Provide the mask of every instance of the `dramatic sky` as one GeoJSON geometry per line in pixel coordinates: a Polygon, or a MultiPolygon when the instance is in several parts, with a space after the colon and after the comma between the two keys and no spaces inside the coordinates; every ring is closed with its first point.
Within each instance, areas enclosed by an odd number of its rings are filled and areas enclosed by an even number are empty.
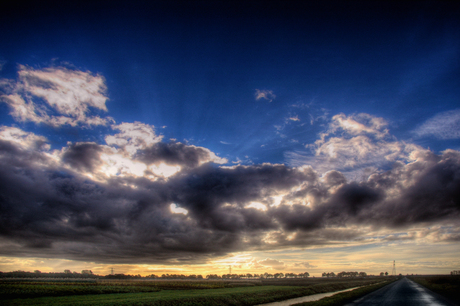
{"type": "Polygon", "coordinates": [[[88,5],[10,1],[0,12],[0,271],[25,270],[54,271],[92,269],[94,273],[108,274],[113,266],[117,273],[143,274],[182,273],[225,274],[231,264],[234,273],[310,272],[314,276],[326,271],[390,272],[395,259],[398,273],[447,273],[460,267],[460,11],[454,1],[306,1],[302,5],[286,2],[267,4],[263,1],[221,3],[205,1],[154,1],[148,6],[127,0],[122,6],[100,0],[88,5]]]}

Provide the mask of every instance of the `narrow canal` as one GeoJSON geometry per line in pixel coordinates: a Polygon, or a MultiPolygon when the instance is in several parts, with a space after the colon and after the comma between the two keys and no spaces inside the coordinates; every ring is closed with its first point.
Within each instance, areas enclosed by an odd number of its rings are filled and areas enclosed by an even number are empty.
{"type": "Polygon", "coordinates": [[[305,302],[316,301],[322,299],[322,298],[331,296],[338,293],[350,291],[358,288],[360,287],[352,287],[354,288],[350,288],[343,290],[332,292],[323,293],[305,296],[291,299],[283,301],[256,305],[257,306],[287,306],[299,303],[305,302]]]}

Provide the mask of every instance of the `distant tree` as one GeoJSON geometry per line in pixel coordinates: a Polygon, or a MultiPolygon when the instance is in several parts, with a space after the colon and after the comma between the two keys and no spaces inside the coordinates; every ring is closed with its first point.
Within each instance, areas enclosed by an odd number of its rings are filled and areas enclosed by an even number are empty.
{"type": "Polygon", "coordinates": [[[388,272],[385,272],[385,276],[388,276],[388,272]]]}
{"type": "Polygon", "coordinates": [[[347,272],[343,271],[339,273],[336,275],[339,277],[356,277],[360,274],[357,272],[347,272]]]}
{"type": "Polygon", "coordinates": [[[359,276],[362,277],[366,277],[367,275],[367,273],[365,272],[359,272],[359,276]]]}
{"type": "Polygon", "coordinates": [[[386,273],[382,272],[381,271],[380,276],[384,276],[385,274],[386,273]]]}
{"type": "Polygon", "coordinates": [[[336,274],[334,272],[326,273],[328,272],[323,272],[322,276],[325,277],[336,277],[336,274]]]}
{"type": "Polygon", "coordinates": [[[37,270],[34,270],[34,273],[39,274],[41,274],[41,271],[37,270]]]}

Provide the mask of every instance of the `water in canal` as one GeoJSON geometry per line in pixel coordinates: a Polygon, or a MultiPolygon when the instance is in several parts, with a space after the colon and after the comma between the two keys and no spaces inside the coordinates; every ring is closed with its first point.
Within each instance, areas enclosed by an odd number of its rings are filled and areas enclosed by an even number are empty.
{"type": "Polygon", "coordinates": [[[278,302],[269,303],[256,305],[257,306],[287,306],[299,303],[319,300],[325,297],[328,297],[338,293],[349,291],[359,288],[360,287],[356,287],[352,288],[349,288],[344,290],[332,292],[323,293],[311,295],[300,297],[278,302]]]}

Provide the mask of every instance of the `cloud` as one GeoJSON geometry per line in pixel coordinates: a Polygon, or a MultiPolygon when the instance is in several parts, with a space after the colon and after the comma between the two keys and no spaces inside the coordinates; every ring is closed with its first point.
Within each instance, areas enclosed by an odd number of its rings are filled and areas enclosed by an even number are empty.
{"type": "Polygon", "coordinates": [[[269,268],[270,269],[279,270],[286,269],[286,266],[284,262],[275,259],[267,258],[266,258],[262,260],[257,260],[256,258],[252,258],[250,262],[248,262],[248,267],[251,269],[265,269],[269,268]]]}
{"type": "Polygon", "coordinates": [[[273,269],[281,269],[285,268],[285,263],[281,261],[279,261],[275,259],[266,258],[266,259],[257,262],[258,266],[259,265],[267,267],[271,267],[273,269]]]}
{"type": "Polygon", "coordinates": [[[114,135],[105,136],[105,140],[108,145],[113,145],[123,149],[125,152],[131,156],[135,154],[139,150],[144,149],[153,144],[157,143],[161,141],[163,137],[155,134],[154,126],[138,122],[132,123],[122,123],[117,125],[113,125],[112,129],[121,131],[114,135]]]}
{"type": "Polygon", "coordinates": [[[421,137],[432,136],[441,139],[460,139],[460,109],[440,113],[429,119],[424,123],[413,131],[416,136],[421,137]]]}
{"type": "Polygon", "coordinates": [[[175,204],[174,203],[170,205],[170,208],[173,213],[182,214],[187,215],[188,213],[189,212],[185,209],[179,207],[175,204]]]}
{"type": "Polygon", "coordinates": [[[411,152],[423,149],[413,144],[409,144],[396,140],[389,132],[387,128],[388,123],[384,119],[361,113],[361,114],[347,116],[343,114],[333,116],[326,131],[321,133],[318,140],[313,144],[306,145],[306,148],[312,151],[313,155],[307,151],[297,151],[285,152],[285,155],[290,165],[296,166],[304,164],[312,164],[319,172],[325,172],[331,169],[335,169],[351,173],[350,177],[356,176],[357,173],[365,173],[369,167],[374,170],[381,168],[388,167],[395,162],[400,161],[409,161],[411,152]]]}
{"type": "Polygon", "coordinates": [[[268,102],[272,102],[276,97],[272,90],[262,90],[256,89],[255,98],[257,100],[264,99],[268,101],[268,102]]]}
{"type": "MultiPolygon", "coordinates": [[[[53,126],[107,124],[111,122],[112,134],[104,136],[105,143],[83,141],[70,143],[53,151],[46,137],[14,127],[0,127],[0,255],[71,259],[107,263],[150,263],[163,264],[206,263],[213,257],[241,251],[270,251],[291,248],[304,248],[329,245],[365,244],[377,241],[428,241],[439,242],[458,241],[460,209],[460,151],[447,150],[439,154],[397,140],[389,134],[388,124],[384,119],[365,114],[346,115],[340,114],[332,117],[327,128],[313,145],[307,146],[314,154],[291,152],[291,165],[269,164],[224,166],[228,161],[206,148],[173,141],[165,142],[152,125],[139,122],[115,124],[109,117],[102,118],[90,113],[106,111],[105,81],[101,76],[60,67],[38,70],[21,66],[18,81],[2,80],[2,100],[8,103],[15,120],[49,124],[53,126]],[[349,180],[349,172],[358,169],[366,173],[365,179],[349,180]],[[430,231],[419,230],[430,225],[430,231]],[[440,224],[449,224],[441,229],[440,224]],[[395,230],[406,235],[395,234],[395,230]]],[[[270,258],[253,263],[259,267],[284,268],[286,263],[270,258]]],[[[256,99],[275,99],[272,92],[257,90],[256,99]]],[[[314,267],[304,263],[305,268],[314,267]]]]}
{"type": "Polygon", "coordinates": [[[147,164],[157,164],[163,162],[169,165],[177,165],[192,168],[198,167],[204,163],[211,162],[219,164],[224,164],[228,162],[226,159],[220,158],[208,149],[191,145],[186,145],[179,142],[172,142],[168,143],[158,142],[139,152],[135,155],[135,159],[139,160],[147,164]]]}
{"type": "MultiPolygon", "coordinates": [[[[212,159],[205,149],[173,142],[163,144],[154,134],[149,144],[144,139],[144,134],[152,136],[152,127],[136,124],[126,126],[113,141],[103,145],[90,142],[70,143],[60,151],[49,151],[45,138],[16,128],[2,127],[0,134],[0,246],[0,254],[4,256],[29,256],[72,259],[108,263],[205,263],[212,257],[240,251],[263,250],[343,244],[371,243],[370,236],[379,236],[382,232],[403,231],[431,226],[449,225],[450,229],[411,236],[413,240],[428,239],[432,241],[457,241],[460,215],[460,151],[449,150],[437,155],[429,151],[413,151],[409,162],[398,162],[391,170],[377,172],[360,182],[348,181],[342,172],[335,170],[321,175],[311,167],[295,167],[273,164],[225,167],[208,161],[212,159]],[[114,172],[104,170],[110,160],[107,156],[118,156],[149,169],[149,163],[160,161],[172,166],[181,165],[180,170],[166,179],[152,179],[147,170],[123,172],[121,168],[114,172]],[[136,149],[133,158],[129,158],[129,145],[136,149]],[[132,130],[139,132],[136,137],[131,134],[132,130]],[[98,180],[97,175],[104,176],[104,180],[98,180]]],[[[259,265],[282,267],[284,263],[273,259],[264,259],[259,265]]],[[[408,237],[385,235],[393,241],[402,241],[408,237]]]]}
{"type": "Polygon", "coordinates": [[[304,262],[302,263],[296,263],[295,262],[294,267],[301,267],[309,269],[313,268],[317,268],[317,266],[309,264],[308,262],[304,262]]]}
{"type": "Polygon", "coordinates": [[[153,126],[137,122],[132,123],[122,123],[111,127],[121,132],[111,135],[105,136],[106,146],[91,142],[68,143],[58,154],[63,166],[99,182],[105,182],[115,177],[142,177],[149,180],[166,179],[181,171],[196,168],[206,163],[225,164],[227,160],[218,156],[206,148],[174,142],[165,143],[161,141],[163,137],[156,134],[153,126]]]}
{"type": "Polygon", "coordinates": [[[76,126],[80,124],[89,125],[106,125],[114,120],[110,117],[102,118],[98,115],[88,116],[91,110],[107,111],[106,103],[107,99],[105,81],[102,76],[82,71],[68,69],[64,67],[53,67],[41,69],[34,69],[20,64],[17,81],[3,79],[0,83],[5,93],[0,96],[2,101],[8,104],[11,110],[10,114],[19,122],[24,122],[28,121],[47,124],[55,127],[65,125],[76,126]]]}
{"type": "Polygon", "coordinates": [[[47,144],[47,140],[45,137],[34,134],[35,133],[26,132],[18,128],[12,127],[0,126],[0,140],[7,141],[25,150],[49,150],[50,146],[47,144]]]}
{"type": "Polygon", "coordinates": [[[95,143],[78,143],[74,144],[70,143],[68,147],[64,151],[62,158],[62,162],[69,165],[69,166],[82,172],[94,172],[103,162],[100,156],[103,150],[103,148],[95,143]]]}
{"type": "Polygon", "coordinates": [[[388,133],[388,130],[386,129],[387,123],[383,118],[375,117],[368,114],[362,113],[355,115],[346,116],[346,115],[342,113],[332,117],[329,130],[327,133],[328,135],[341,130],[349,134],[354,135],[358,135],[369,134],[374,135],[379,138],[385,137],[388,133]]]}

